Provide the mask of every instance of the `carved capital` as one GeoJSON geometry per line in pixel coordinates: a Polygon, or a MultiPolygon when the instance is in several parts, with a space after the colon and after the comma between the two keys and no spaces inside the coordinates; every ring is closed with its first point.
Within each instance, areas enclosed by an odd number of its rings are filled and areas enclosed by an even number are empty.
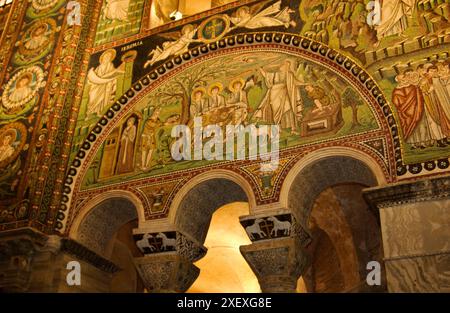
{"type": "Polygon", "coordinates": [[[251,241],[254,242],[265,240],[280,238],[285,238],[294,237],[298,238],[302,246],[305,247],[311,242],[311,236],[307,229],[299,223],[297,221],[293,214],[288,211],[287,212],[268,216],[247,216],[240,219],[241,224],[244,228],[251,241]]]}
{"type": "Polygon", "coordinates": [[[28,228],[0,233],[0,289],[10,292],[23,292],[27,291],[30,281],[31,276],[33,259],[39,251],[43,249],[46,245],[47,238],[43,234],[36,232],[29,228],[28,228]]]}
{"type": "Polygon", "coordinates": [[[185,292],[195,281],[201,271],[194,264],[176,252],[169,252],[167,253],[161,253],[145,255],[144,257],[136,258],[134,259],[136,268],[146,287],[151,292],[185,292]]]}
{"type": "Polygon", "coordinates": [[[33,229],[29,228],[24,228],[0,233],[0,290],[11,292],[30,292],[39,291],[54,292],[58,287],[57,279],[52,279],[59,276],[59,271],[66,268],[62,256],[68,255],[76,260],[82,260],[96,268],[102,270],[106,276],[119,270],[115,264],[83,246],[73,240],[52,235],[48,236],[33,229]]]}
{"type": "Polygon", "coordinates": [[[135,233],[134,239],[139,250],[145,255],[151,255],[155,254],[176,252],[181,256],[187,260],[194,262],[204,257],[207,251],[206,247],[205,247],[192,238],[178,231],[166,231],[168,232],[150,233],[135,233]]]}
{"type": "Polygon", "coordinates": [[[302,243],[298,237],[288,237],[276,239],[257,241],[250,245],[240,247],[240,251],[254,272],[258,279],[263,292],[295,292],[298,279],[305,270],[309,264],[310,259],[303,247],[302,243]]]}

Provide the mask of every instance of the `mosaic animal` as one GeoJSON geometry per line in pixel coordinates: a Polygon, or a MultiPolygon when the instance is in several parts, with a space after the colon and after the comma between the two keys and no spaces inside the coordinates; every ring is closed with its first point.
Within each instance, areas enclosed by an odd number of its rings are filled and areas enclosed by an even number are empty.
{"type": "Polygon", "coordinates": [[[285,235],[289,235],[291,230],[291,223],[288,221],[280,221],[275,217],[269,217],[267,220],[272,222],[274,226],[272,230],[271,231],[271,236],[276,236],[278,233],[278,231],[283,231],[281,232],[285,235]]]}
{"type": "Polygon", "coordinates": [[[145,248],[151,249],[149,250],[151,251],[155,251],[156,249],[154,246],[149,243],[149,239],[153,237],[151,235],[147,233],[146,235],[145,233],[142,239],[137,241],[136,244],[139,249],[142,253],[145,253],[145,248]]]}
{"type": "Polygon", "coordinates": [[[158,238],[162,239],[162,243],[161,250],[166,250],[170,247],[175,248],[176,246],[176,239],[171,239],[167,237],[164,233],[158,233],[160,234],[156,235],[156,238],[158,238]]]}
{"type": "Polygon", "coordinates": [[[267,235],[261,229],[259,224],[264,221],[261,219],[256,219],[253,225],[246,227],[246,231],[252,241],[253,239],[254,241],[255,237],[254,235],[256,234],[261,238],[265,237],[267,235]]]}

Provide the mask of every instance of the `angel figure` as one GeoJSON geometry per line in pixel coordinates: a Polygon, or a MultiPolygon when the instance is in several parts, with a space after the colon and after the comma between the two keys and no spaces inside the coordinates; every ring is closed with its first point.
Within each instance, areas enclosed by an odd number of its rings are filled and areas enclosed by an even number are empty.
{"type": "Polygon", "coordinates": [[[105,19],[112,20],[127,21],[128,19],[128,13],[130,5],[130,0],[106,0],[106,6],[104,7],[103,16],[105,19]]]}
{"type": "Polygon", "coordinates": [[[238,9],[230,19],[234,25],[231,30],[241,27],[251,29],[255,29],[264,27],[283,26],[288,29],[291,26],[296,27],[296,22],[291,20],[291,14],[295,12],[288,7],[281,9],[281,0],[263,10],[262,9],[269,1],[265,1],[250,7],[244,6],[238,9]]]}
{"type": "Polygon", "coordinates": [[[148,56],[153,57],[144,64],[144,68],[146,68],[150,65],[151,66],[157,62],[164,60],[171,56],[175,56],[180,55],[188,51],[190,44],[196,42],[201,42],[198,40],[193,39],[196,34],[198,28],[191,24],[188,24],[183,27],[180,32],[174,32],[162,34],[158,35],[165,38],[175,40],[162,43],[162,47],[158,46],[150,52],[148,56]]]}

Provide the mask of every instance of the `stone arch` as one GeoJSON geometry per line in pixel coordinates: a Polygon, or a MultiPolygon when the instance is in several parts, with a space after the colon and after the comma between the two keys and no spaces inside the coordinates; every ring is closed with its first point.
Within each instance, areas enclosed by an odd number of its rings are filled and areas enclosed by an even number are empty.
{"type": "Polygon", "coordinates": [[[250,213],[256,206],[256,198],[254,193],[252,187],[249,182],[240,175],[232,171],[228,170],[221,169],[217,169],[201,173],[202,174],[197,175],[188,181],[177,193],[174,198],[170,207],[169,216],[170,222],[174,223],[176,219],[177,215],[179,215],[178,209],[182,202],[185,196],[196,186],[201,183],[215,178],[220,179],[228,180],[240,186],[245,193],[247,200],[245,200],[249,202],[250,213]]]}
{"type": "MultiPolygon", "coordinates": [[[[309,247],[310,252],[314,250],[314,246],[320,243],[323,238],[313,234],[318,229],[323,230],[327,235],[336,253],[334,256],[328,255],[329,259],[325,262],[339,263],[339,267],[328,273],[331,275],[338,275],[338,271],[342,271],[342,279],[340,287],[336,285],[339,291],[364,290],[363,280],[367,259],[375,256],[377,261],[382,262],[381,255],[381,234],[374,215],[370,212],[362,196],[362,192],[364,188],[382,185],[386,185],[386,176],[382,167],[373,159],[362,152],[347,148],[335,147],[315,151],[297,162],[288,174],[282,188],[281,200],[284,205],[289,208],[302,226],[309,230],[312,235],[313,246],[309,247]],[[378,252],[372,251],[367,244],[371,239],[376,240],[374,246],[378,252]],[[368,238],[368,232],[375,231],[372,237],[368,238]],[[349,198],[349,190],[353,190],[349,198]],[[361,229],[365,229],[368,231],[363,233],[361,229]],[[347,201],[351,198],[352,202],[347,201]]],[[[310,274],[314,271],[315,258],[320,256],[312,256],[313,267],[309,268],[306,275],[311,282],[310,274]]]]}
{"type": "Polygon", "coordinates": [[[300,220],[306,224],[314,202],[318,195],[327,188],[333,186],[345,183],[357,183],[369,187],[377,186],[386,184],[386,176],[381,167],[376,161],[364,153],[354,149],[339,147],[329,147],[315,151],[309,154],[295,164],[288,174],[283,184],[280,196],[280,201],[282,205],[290,209],[300,220]]]}
{"type": "MultiPolygon", "coordinates": [[[[174,58],[155,68],[139,80],[112,105],[89,134],[77,154],[69,171],[62,199],[62,208],[59,212],[55,228],[60,232],[64,232],[68,221],[65,210],[73,205],[73,195],[80,190],[81,181],[102,142],[120,121],[125,116],[131,111],[136,103],[147,93],[161,84],[164,80],[174,76],[181,69],[185,69],[192,65],[197,64],[206,58],[213,58],[226,53],[233,53],[233,49],[237,51],[266,49],[303,57],[318,63],[340,73],[346,77],[347,82],[354,86],[376,112],[382,126],[388,136],[389,152],[392,156],[395,147],[400,147],[400,141],[398,137],[398,128],[391,109],[382,92],[368,73],[353,61],[336,51],[321,43],[316,42],[310,39],[290,34],[283,34],[267,32],[261,32],[253,34],[240,34],[227,37],[218,42],[194,48],[181,57],[174,58]]],[[[396,154],[397,165],[402,164],[401,154],[396,154]]]]}
{"type": "Polygon", "coordinates": [[[204,243],[212,215],[217,209],[227,204],[235,202],[249,202],[250,212],[256,205],[256,200],[250,185],[246,180],[239,175],[233,172],[225,170],[213,170],[199,175],[190,180],[178,193],[174,199],[170,209],[169,219],[174,226],[180,231],[189,235],[200,243],[204,243]]]}
{"type": "Polygon", "coordinates": [[[111,244],[113,237],[122,226],[136,219],[142,222],[144,214],[142,205],[138,199],[130,193],[125,191],[110,191],[102,194],[96,197],[80,210],[79,214],[75,217],[72,225],[69,231],[69,236],[93,251],[107,258],[110,256],[112,248],[111,244]]]}
{"type": "Polygon", "coordinates": [[[138,226],[138,221],[142,222],[143,212],[142,203],[130,192],[119,190],[107,192],[95,197],[86,205],[82,208],[74,218],[73,223],[68,231],[68,236],[98,255],[109,260],[115,264],[120,270],[116,272],[110,277],[102,277],[101,279],[108,283],[109,292],[137,292],[143,288],[142,282],[134,266],[133,259],[141,255],[134,242],[133,237],[132,230],[138,226]]]}
{"type": "Polygon", "coordinates": [[[328,187],[335,186],[344,183],[357,183],[368,187],[376,185],[375,178],[368,168],[359,160],[341,156],[329,156],[311,164],[302,171],[296,178],[290,191],[288,201],[288,207],[292,209],[299,216],[303,217],[302,220],[308,218],[314,201],[319,194],[328,187]]]}

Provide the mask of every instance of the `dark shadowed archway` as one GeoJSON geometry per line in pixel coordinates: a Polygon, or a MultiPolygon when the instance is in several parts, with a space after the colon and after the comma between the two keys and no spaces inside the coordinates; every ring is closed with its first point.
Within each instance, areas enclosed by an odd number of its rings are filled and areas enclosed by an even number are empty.
{"type": "Polygon", "coordinates": [[[88,248],[105,257],[109,257],[111,253],[112,248],[111,244],[114,236],[122,226],[138,218],[134,204],[127,199],[121,198],[111,198],[100,203],[92,208],[82,220],[74,238],[80,243],[84,245],[88,248]]]}
{"type": "Polygon", "coordinates": [[[109,278],[103,277],[104,280],[110,279],[109,286],[109,292],[137,292],[143,290],[143,286],[140,278],[136,271],[133,261],[134,257],[142,255],[135,245],[132,233],[134,228],[138,228],[138,215],[136,206],[128,199],[120,197],[112,197],[101,202],[88,209],[87,213],[81,217],[77,228],[74,232],[74,239],[89,249],[111,261],[121,269],[109,278]]]}
{"type": "Polygon", "coordinates": [[[319,194],[329,187],[336,186],[341,184],[354,183],[360,184],[366,187],[378,186],[377,179],[372,170],[363,162],[355,158],[344,156],[329,156],[311,163],[299,172],[293,181],[289,189],[288,200],[288,207],[306,224],[312,209],[313,205],[319,194]]]}
{"type": "Polygon", "coordinates": [[[313,240],[309,248],[311,256],[311,266],[304,275],[305,283],[309,292],[337,292],[382,291],[382,288],[370,290],[365,282],[366,270],[366,264],[370,261],[377,261],[382,263],[381,231],[374,215],[370,210],[362,195],[363,189],[379,185],[375,172],[377,171],[361,160],[348,156],[325,156],[306,165],[297,174],[290,185],[288,197],[288,206],[301,222],[313,235],[313,240]]]}
{"type": "Polygon", "coordinates": [[[235,182],[225,178],[215,178],[202,182],[191,189],[184,197],[179,207],[175,222],[180,231],[185,232],[190,235],[201,243],[203,243],[206,237],[211,219],[213,213],[219,208],[227,204],[235,202],[249,202],[248,197],[242,187],[235,182]]]}

